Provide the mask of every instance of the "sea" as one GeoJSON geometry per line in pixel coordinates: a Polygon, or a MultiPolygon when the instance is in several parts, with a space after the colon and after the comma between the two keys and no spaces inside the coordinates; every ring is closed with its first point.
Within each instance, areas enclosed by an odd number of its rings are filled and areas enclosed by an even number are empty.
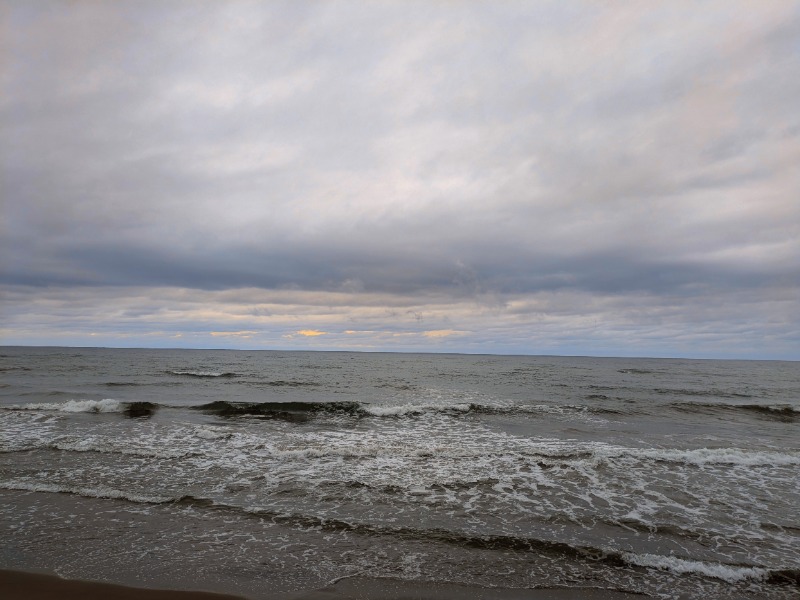
{"type": "Polygon", "coordinates": [[[27,347],[0,347],[0,568],[49,571],[67,577],[159,587],[208,589],[261,598],[287,598],[352,576],[419,582],[446,582],[486,588],[597,588],[639,593],[652,598],[759,599],[800,598],[800,362],[430,354],[27,347]]]}

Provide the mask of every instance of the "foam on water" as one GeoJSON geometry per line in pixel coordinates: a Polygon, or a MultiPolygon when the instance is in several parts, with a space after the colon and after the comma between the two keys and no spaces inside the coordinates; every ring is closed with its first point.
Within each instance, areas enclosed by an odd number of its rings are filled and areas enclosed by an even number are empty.
{"type": "Polygon", "coordinates": [[[7,481],[0,481],[0,489],[29,491],[34,492],[65,493],[91,498],[104,498],[124,500],[136,503],[149,504],[159,504],[175,501],[179,498],[160,496],[152,496],[136,494],[107,487],[99,487],[93,488],[70,486],[20,480],[11,480],[7,481]]]}
{"type": "MultiPolygon", "coordinates": [[[[753,529],[752,519],[773,523],[770,512],[752,504],[760,489],[790,489],[795,481],[799,454],[725,448],[700,450],[639,448],[542,438],[521,438],[486,429],[477,422],[465,421],[455,430],[450,416],[433,412],[421,420],[378,420],[365,429],[309,429],[281,421],[248,421],[232,425],[200,425],[192,423],[119,420],[88,421],[68,433],[44,422],[36,435],[8,448],[53,450],[82,453],[95,452],[108,457],[87,472],[62,460],[64,472],[42,471],[35,478],[49,485],[119,488],[129,495],[149,496],[152,489],[167,490],[176,497],[195,493],[195,489],[215,490],[216,501],[231,501],[231,493],[249,505],[265,507],[302,507],[321,516],[345,516],[355,509],[367,519],[411,518],[420,502],[439,509],[449,520],[515,536],[532,522],[570,523],[589,532],[598,520],[622,531],[696,537],[705,544],[723,544],[724,537],[739,536],[750,540],[771,538],[777,556],[797,537],[778,530],[753,529]],[[725,514],[712,509],[718,489],[728,489],[725,514]],[[675,468],[675,463],[702,467],[696,471],[675,468]],[[728,528],[728,536],[720,536],[719,529],[728,528]]],[[[32,420],[17,428],[39,429],[38,423],[32,420]]],[[[8,417],[45,415],[9,412],[8,417]]]]}
{"type": "Polygon", "coordinates": [[[56,436],[56,428],[61,417],[53,414],[32,412],[0,411],[0,452],[15,452],[44,447],[56,436]]]}
{"type": "Polygon", "coordinates": [[[672,556],[663,556],[648,554],[623,553],[622,558],[628,563],[639,566],[668,570],[678,574],[694,573],[722,580],[731,583],[750,579],[763,580],[769,575],[770,569],[755,567],[751,567],[711,563],[684,559],[672,556]]]}
{"type": "Polygon", "coordinates": [[[52,411],[72,413],[105,413],[122,412],[123,408],[123,403],[114,399],[103,399],[101,400],[71,400],[59,403],[36,403],[6,406],[2,408],[9,410],[25,410],[52,411]]]}
{"type": "Polygon", "coordinates": [[[185,370],[181,371],[168,371],[169,374],[180,376],[203,378],[228,378],[235,377],[237,373],[231,372],[200,371],[185,370]]]}
{"type": "MultiPolygon", "coordinates": [[[[719,580],[731,584],[772,580],[780,584],[789,585],[797,578],[797,569],[770,568],[695,560],[669,555],[627,552],[574,545],[555,540],[493,536],[478,536],[450,531],[386,525],[368,525],[283,511],[272,511],[256,507],[239,507],[221,504],[211,500],[190,496],[144,496],[113,488],[100,486],[93,488],[32,482],[23,480],[0,481],[0,489],[67,494],[90,498],[123,500],[139,504],[183,506],[191,509],[225,511],[225,521],[246,515],[266,520],[273,525],[285,525],[304,531],[320,531],[329,544],[334,536],[355,534],[374,538],[405,539],[410,542],[432,542],[452,547],[451,553],[464,548],[513,553],[508,558],[529,552],[538,557],[549,556],[561,563],[567,558],[583,562],[588,566],[595,564],[617,565],[620,560],[633,567],[642,567],[679,576],[688,575],[719,580]]],[[[425,490],[411,489],[413,494],[422,494],[425,490]]],[[[666,599],[670,595],[656,594],[666,599]]]]}
{"type": "Polygon", "coordinates": [[[367,405],[361,408],[368,415],[380,417],[399,417],[412,415],[416,416],[431,412],[454,413],[467,413],[474,409],[474,405],[468,404],[460,403],[442,406],[432,405],[421,405],[411,404],[396,406],[385,406],[367,405]]]}
{"type": "Polygon", "coordinates": [[[203,426],[196,429],[194,433],[195,436],[201,439],[208,440],[221,440],[229,438],[232,434],[228,431],[219,428],[203,426]]]}
{"type": "Polygon", "coordinates": [[[699,466],[712,464],[719,465],[760,466],[779,466],[800,465],[800,451],[791,452],[757,451],[750,451],[738,448],[703,448],[690,450],[663,449],[645,450],[623,450],[624,453],[629,453],[639,457],[659,461],[680,462],[699,466]]]}

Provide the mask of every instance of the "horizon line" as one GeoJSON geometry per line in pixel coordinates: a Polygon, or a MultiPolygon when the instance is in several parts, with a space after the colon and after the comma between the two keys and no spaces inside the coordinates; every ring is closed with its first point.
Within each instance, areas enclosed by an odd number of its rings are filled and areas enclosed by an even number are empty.
{"type": "Polygon", "coordinates": [[[754,362],[800,362],[800,358],[731,358],[709,357],[667,356],[626,355],[557,354],[498,353],[484,352],[448,351],[382,350],[334,349],[291,349],[269,348],[235,348],[213,347],[157,347],[135,346],[75,346],[24,344],[0,344],[0,348],[36,348],[102,350],[169,350],[208,351],[259,352],[285,352],[289,353],[300,352],[333,353],[386,354],[414,354],[437,355],[478,356],[549,358],[585,358],[608,359],[677,360],[749,361],[754,362]]]}

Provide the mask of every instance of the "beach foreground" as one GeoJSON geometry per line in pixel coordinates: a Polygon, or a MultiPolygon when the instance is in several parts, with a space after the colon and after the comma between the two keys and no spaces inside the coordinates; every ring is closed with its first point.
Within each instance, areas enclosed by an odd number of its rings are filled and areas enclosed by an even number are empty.
{"type": "MultiPolygon", "coordinates": [[[[295,596],[296,600],[428,600],[463,600],[631,600],[645,598],[641,595],[610,590],[590,589],[495,589],[453,584],[409,582],[397,580],[355,577],[342,580],[322,589],[295,596]]],[[[0,570],[0,594],[6,600],[104,600],[110,598],[121,600],[240,600],[240,596],[198,591],[160,590],[124,586],[98,582],[63,579],[53,575],[6,570],[0,570]]]]}

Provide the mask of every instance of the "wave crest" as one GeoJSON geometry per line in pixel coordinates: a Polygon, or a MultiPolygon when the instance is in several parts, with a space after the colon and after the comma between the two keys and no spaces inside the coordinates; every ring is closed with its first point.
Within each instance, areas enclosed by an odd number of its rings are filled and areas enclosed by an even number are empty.
{"type": "Polygon", "coordinates": [[[800,409],[788,404],[771,405],[757,404],[701,403],[697,402],[686,402],[672,405],[677,411],[700,414],[709,414],[721,416],[726,416],[732,414],[750,414],[762,419],[774,420],[782,422],[794,422],[800,420],[800,409]]]}
{"type": "Polygon", "coordinates": [[[233,372],[196,371],[180,371],[170,370],[165,373],[178,376],[194,377],[197,378],[232,378],[237,376],[237,374],[233,372]]]}
{"type": "Polygon", "coordinates": [[[70,400],[58,403],[34,403],[1,407],[6,410],[19,411],[42,411],[72,413],[121,413],[130,417],[141,417],[150,416],[159,408],[158,404],[147,402],[124,402],[114,399],[104,399],[100,400],[70,400]]]}

